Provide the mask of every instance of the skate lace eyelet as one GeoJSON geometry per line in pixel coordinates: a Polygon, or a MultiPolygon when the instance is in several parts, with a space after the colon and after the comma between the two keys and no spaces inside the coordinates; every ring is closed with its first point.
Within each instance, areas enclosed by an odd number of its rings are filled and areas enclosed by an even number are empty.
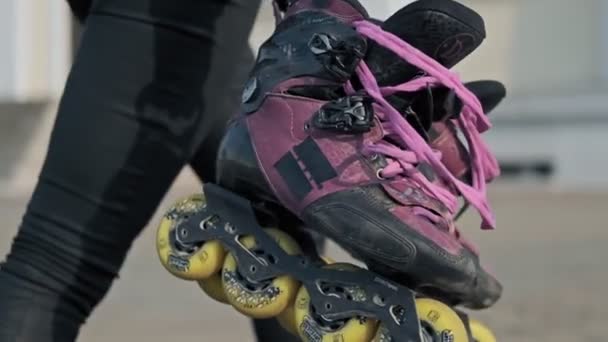
{"type": "Polygon", "coordinates": [[[387,179],[380,174],[384,171],[384,168],[381,168],[376,171],[376,178],[380,180],[385,180],[387,179]]]}
{"type": "Polygon", "coordinates": [[[368,157],[368,158],[369,161],[374,162],[376,161],[381,157],[377,154],[373,154],[368,157]]]}
{"type": "Polygon", "coordinates": [[[373,296],[373,302],[377,305],[382,307],[386,306],[386,299],[381,296],[377,294],[373,296]]]}

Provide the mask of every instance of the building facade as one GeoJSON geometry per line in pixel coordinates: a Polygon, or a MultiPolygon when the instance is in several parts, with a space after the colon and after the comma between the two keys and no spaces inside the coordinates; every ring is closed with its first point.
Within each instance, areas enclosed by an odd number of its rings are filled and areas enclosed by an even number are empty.
{"type": "MultiPolygon", "coordinates": [[[[517,175],[542,181],[555,186],[597,189],[608,188],[608,177],[604,175],[608,164],[608,140],[605,132],[608,128],[608,63],[608,10],[608,0],[461,0],[482,14],[487,24],[487,40],[473,55],[455,68],[464,80],[497,79],[505,82],[509,93],[507,100],[491,117],[496,127],[487,135],[487,139],[503,164],[508,175],[517,175]]],[[[0,7],[0,103],[56,102],[60,96],[71,61],[73,33],[70,14],[65,3],[61,1],[17,0],[2,0],[0,7]]],[[[362,0],[368,7],[373,16],[380,18],[387,16],[409,1],[387,0],[362,0]]],[[[259,17],[259,23],[252,37],[252,45],[259,45],[273,29],[267,3],[259,17]]],[[[41,150],[30,147],[45,144],[48,133],[46,129],[36,129],[42,137],[12,142],[15,147],[41,154],[41,150]]],[[[0,111],[0,116],[12,115],[6,111],[0,111]]],[[[40,122],[48,123],[50,119],[41,117],[40,122]]],[[[21,153],[26,160],[29,153],[21,153]]]]}

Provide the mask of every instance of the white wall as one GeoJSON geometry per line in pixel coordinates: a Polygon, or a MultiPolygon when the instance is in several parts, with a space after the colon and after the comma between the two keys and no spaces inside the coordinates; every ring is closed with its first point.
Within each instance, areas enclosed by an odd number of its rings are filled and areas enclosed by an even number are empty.
{"type": "Polygon", "coordinates": [[[601,8],[607,6],[605,0],[587,0],[574,2],[570,0],[523,0],[501,1],[468,0],[463,2],[471,6],[482,14],[486,22],[487,38],[483,45],[469,58],[458,67],[466,78],[496,77],[504,81],[513,94],[548,94],[573,90],[584,91],[603,82],[600,71],[603,67],[602,50],[607,43],[608,36],[601,29],[602,25],[606,28],[606,18],[607,10],[601,8]]]}
{"type": "MultiPolygon", "coordinates": [[[[604,138],[608,129],[608,1],[601,0],[459,0],[480,13],[485,18],[488,37],[484,44],[469,58],[456,68],[465,80],[491,78],[503,81],[508,87],[509,97],[492,116],[495,126],[487,138],[499,158],[510,161],[541,157],[555,162],[556,173],[552,183],[558,186],[608,188],[608,176],[603,176],[608,167],[608,139],[604,138]]],[[[69,64],[69,14],[63,0],[0,0],[0,98],[27,99],[46,97],[58,99],[69,64]],[[24,37],[19,48],[14,49],[17,36],[24,37]]],[[[374,17],[385,18],[410,0],[362,0],[374,17]]],[[[252,45],[257,46],[273,31],[271,9],[265,6],[251,39],[252,45]]],[[[41,161],[40,146],[44,146],[52,120],[52,112],[41,129],[40,139],[31,142],[31,152],[26,152],[24,160],[41,161]]]]}
{"type": "Polygon", "coordinates": [[[14,72],[15,66],[15,37],[14,33],[15,23],[15,18],[14,14],[15,10],[15,5],[14,1],[1,0],[0,3],[0,101],[3,99],[14,97],[15,89],[14,90],[15,80],[15,76],[14,72]]]}
{"type": "MultiPolygon", "coordinates": [[[[509,96],[492,116],[494,127],[485,137],[500,160],[509,162],[550,161],[556,170],[548,184],[558,188],[608,189],[608,109],[608,0],[458,0],[481,14],[486,23],[487,39],[481,47],[455,68],[464,80],[485,79],[496,79],[506,83],[509,96]]],[[[385,17],[406,3],[398,0],[366,0],[373,16],[385,17]]]]}
{"type": "Polygon", "coordinates": [[[404,1],[396,0],[359,0],[366,8],[371,16],[382,20],[385,19],[392,14],[407,4],[413,2],[413,0],[402,0],[404,1]]]}
{"type": "Polygon", "coordinates": [[[53,98],[60,94],[70,62],[70,15],[65,1],[29,0],[1,0],[0,8],[0,102],[21,102],[53,98]]]}

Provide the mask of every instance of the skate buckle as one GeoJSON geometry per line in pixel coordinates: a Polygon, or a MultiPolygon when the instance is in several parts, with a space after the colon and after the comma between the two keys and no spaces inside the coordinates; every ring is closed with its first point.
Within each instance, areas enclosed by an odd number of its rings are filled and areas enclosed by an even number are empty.
{"type": "Polygon", "coordinates": [[[360,60],[365,54],[367,47],[365,40],[360,39],[340,40],[326,33],[317,33],[313,35],[308,44],[310,50],[319,60],[326,70],[342,81],[350,78],[354,71],[360,60]]]}
{"type": "Polygon", "coordinates": [[[362,133],[369,132],[374,125],[373,119],[374,113],[370,98],[359,95],[355,95],[342,98],[325,104],[316,114],[313,119],[313,123],[316,128],[343,133],[362,133]]]}

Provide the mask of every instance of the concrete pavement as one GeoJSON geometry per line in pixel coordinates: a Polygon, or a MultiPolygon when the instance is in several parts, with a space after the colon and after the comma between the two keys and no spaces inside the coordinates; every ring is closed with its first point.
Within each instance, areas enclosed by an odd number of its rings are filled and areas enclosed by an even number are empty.
{"type": "MultiPolygon", "coordinates": [[[[477,221],[472,217],[465,217],[463,231],[479,244],[485,261],[494,267],[505,286],[504,298],[495,308],[474,315],[490,324],[498,334],[500,341],[606,341],[604,327],[608,313],[608,297],[605,292],[605,285],[608,280],[608,269],[604,263],[608,258],[608,230],[606,230],[608,194],[585,194],[550,192],[546,190],[502,190],[491,193],[501,227],[493,232],[483,232],[477,229],[477,221]]],[[[194,284],[180,281],[167,274],[158,263],[154,248],[154,227],[148,227],[134,245],[119,279],[108,296],[83,329],[80,341],[91,342],[114,341],[141,341],[152,342],[175,341],[253,341],[247,321],[230,308],[205,298],[194,284]]],[[[5,227],[0,233],[0,254],[5,254],[25,208],[26,196],[0,199],[0,211],[5,227]]],[[[197,190],[198,185],[186,172],[167,196],[160,209],[166,208],[175,198],[197,190]]],[[[347,256],[333,246],[328,254],[338,260],[348,260],[347,256]]],[[[151,225],[158,221],[158,213],[151,225]]]]}

